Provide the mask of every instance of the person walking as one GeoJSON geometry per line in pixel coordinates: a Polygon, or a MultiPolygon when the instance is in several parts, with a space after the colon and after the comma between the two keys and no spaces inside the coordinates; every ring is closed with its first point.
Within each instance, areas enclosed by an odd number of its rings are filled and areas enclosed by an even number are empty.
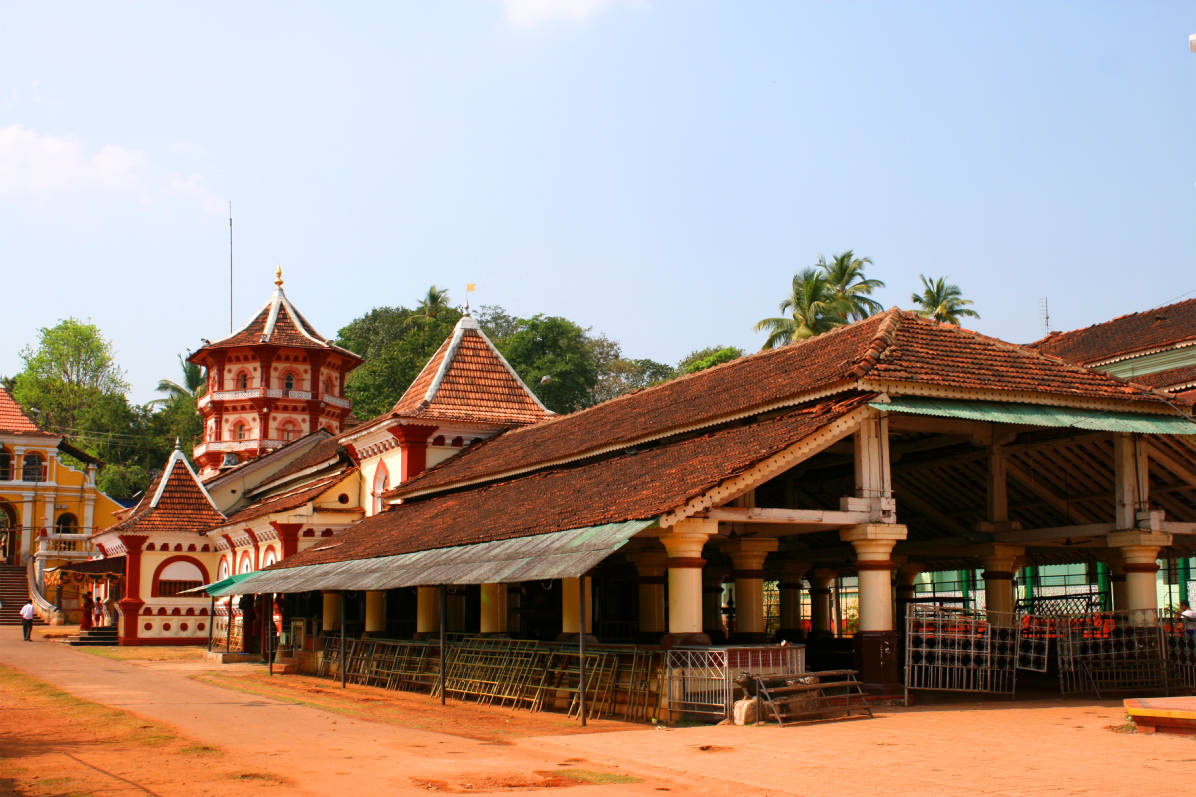
{"type": "Polygon", "coordinates": [[[33,604],[30,600],[20,609],[20,615],[22,622],[22,629],[24,641],[31,641],[31,634],[35,612],[33,604]]]}

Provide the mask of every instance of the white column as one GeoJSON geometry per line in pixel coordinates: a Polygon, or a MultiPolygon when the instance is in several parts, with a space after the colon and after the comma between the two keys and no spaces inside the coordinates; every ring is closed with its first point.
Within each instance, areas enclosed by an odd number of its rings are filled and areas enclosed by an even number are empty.
{"type": "Polygon", "coordinates": [[[985,588],[986,611],[1011,614],[1014,610],[1016,601],[1013,580],[1016,559],[1024,555],[1024,547],[1010,545],[995,544],[988,546],[981,558],[985,569],[983,575],[985,588]]]}
{"type": "Polygon", "coordinates": [[[732,558],[736,597],[736,633],[741,636],[762,636],[765,632],[763,609],[763,583],[765,578],[764,563],[768,554],[778,549],[778,540],[774,538],[740,538],[723,546],[723,551],[732,558]]]}
{"type": "Polygon", "coordinates": [[[669,637],[704,637],[702,622],[702,571],[705,561],[702,557],[702,550],[707,540],[718,533],[718,523],[712,519],[690,519],[681,520],[659,539],[668,553],[669,637]]]}
{"type": "Polygon", "coordinates": [[[370,633],[379,633],[384,632],[386,627],[385,612],[385,599],[386,593],[383,591],[371,590],[366,592],[365,611],[365,632],[370,633]]]}
{"type": "Polygon", "coordinates": [[[864,524],[842,529],[840,533],[841,540],[852,543],[856,553],[859,588],[859,631],[864,632],[882,632],[894,630],[891,582],[891,576],[894,564],[890,558],[895,542],[906,539],[907,527],[899,524],[864,524]]]}
{"type": "Polygon", "coordinates": [[[1125,585],[1126,603],[1124,610],[1130,612],[1132,624],[1142,623],[1146,624],[1153,623],[1157,617],[1158,602],[1156,580],[1158,551],[1172,543],[1171,534],[1156,532],[1130,530],[1111,533],[1106,537],[1109,547],[1118,549],[1122,558],[1126,581],[1125,585]]]}
{"type": "Polygon", "coordinates": [[[439,587],[433,586],[419,586],[417,590],[417,634],[424,635],[438,635],[440,622],[439,587]]]}
{"type": "Polygon", "coordinates": [[[507,585],[498,583],[487,583],[481,585],[480,596],[480,634],[505,634],[507,630],[507,585]]]}

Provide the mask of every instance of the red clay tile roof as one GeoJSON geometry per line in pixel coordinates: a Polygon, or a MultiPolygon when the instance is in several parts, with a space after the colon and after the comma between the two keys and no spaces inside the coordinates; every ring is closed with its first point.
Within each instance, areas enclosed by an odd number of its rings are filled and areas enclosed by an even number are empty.
{"type": "MultiPolygon", "coordinates": [[[[326,430],[320,428],[315,434],[325,437],[308,450],[280,469],[262,482],[262,486],[274,484],[289,476],[337,458],[343,454],[347,455],[341,443],[326,430]]],[[[285,446],[280,449],[273,453],[285,451],[285,446]]]]}
{"type": "Polygon", "coordinates": [[[1154,389],[1164,390],[1169,392],[1181,388],[1185,388],[1196,383],[1196,365],[1175,368],[1129,377],[1128,380],[1154,389]]]}
{"type": "Polygon", "coordinates": [[[265,343],[291,348],[331,350],[354,362],[361,362],[363,358],[348,350],[340,347],[319,335],[299,312],[291,305],[279,284],[267,304],[263,306],[249,323],[228,337],[206,344],[187,359],[192,362],[203,363],[206,358],[201,354],[215,350],[258,345],[265,343]]]}
{"type": "Polygon", "coordinates": [[[124,519],[99,533],[150,534],[157,532],[199,532],[225,522],[225,516],[216,509],[181,452],[175,450],[162,473],[146,492],[142,499],[124,519]]]}
{"type": "Polygon", "coordinates": [[[1105,322],[1065,333],[1053,333],[1029,345],[1038,350],[1079,364],[1091,364],[1121,358],[1131,354],[1168,348],[1180,343],[1196,339],[1196,298],[1154,309],[1118,317],[1105,322]]]}
{"type": "Polygon", "coordinates": [[[334,486],[357,472],[357,467],[352,467],[321,479],[313,483],[306,484],[292,490],[257,502],[239,511],[211,527],[216,528],[246,521],[276,512],[288,511],[314,500],[334,486]]]}
{"type": "Polygon", "coordinates": [[[1031,392],[1073,398],[1160,402],[1159,412],[1170,412],[1159,395],[1111,377],[1021,347],[894,309],[801,342],[752,355],[583,410],[503,433],[481,443],[391,490],[391,496],[411,495],[581,457],[666,434],[675,429],[699,427],[765,408],[799,403],[823,393],[855,389],[861,379],[884,383],[907,383],[1004,392],[1031,392]]]}
{"type": "Polygon", "coordinates": [[[45,434],[24,412],[20,406],[4,388],[0,385],[0,433],[15,434],[45,434]]]}
{"type": "Polygon", "coordinates": [[[536,423],[552,415],[522,381],[470,316],[463,316],[450,336],[425,366],[393,408],[392,415],[443,421],[477,422],[505,425],[536,423]]]}
{"type": "Polygon", "coordinates": [[[681,505],[805,438],[873,398],[874,394],[832,399],[798,409],[783,410],[751,423],[735,423],[695,436],[684,436],[640,450],[633,449],[581,465],[558,467],[462,491],[408,501],[359,522],[342,533],[335,544],[305,551],[287,559],[282,567],[394,555],[419,550],[513,538],[620,521],[654,518],[681,505]]]}

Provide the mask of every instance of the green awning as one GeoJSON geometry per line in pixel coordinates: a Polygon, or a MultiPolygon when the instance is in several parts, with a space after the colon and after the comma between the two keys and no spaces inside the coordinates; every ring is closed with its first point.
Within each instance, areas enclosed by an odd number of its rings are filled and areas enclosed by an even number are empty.
{"type": "MultiPolygon", "coordinates": [[[[584,574],[621,547],[637,533],[657,522],[655,518],[585,527],[511,539],[419,551],[398,555],[265,570],[233,577],[201,588],[213,596],[334,590],[384,590],[403,587],[448,584],[508,583],[574,577],[584,574]]],[[[329,548],[335,548],[337,541],[326,542],[329,548]]]]}
{"type": "Polygon", "coordinates": [[[211,595],[216,596],[222,596],[230,594],[243,594],[231,588],[238,584],[247,580],[255,575],[255,573],[243,573],[230,576],[219,581],[199,587],[194,588],[182,591],[179,594],[202,592],[206,592],[211,595]]]}
{"type": "Polygon", "coordinates": [[[1111,411],[1091,410],[1013,403],[981,401],[963,401],[907,396],[900,396],[885,402],[872,402],[868,405],[877,410],[978,421],[1048,427],[1068,427],[1097,431],[1184,435],[1196,434],[1196,420],[1180,415],[1163,416],[1111,411]]]}

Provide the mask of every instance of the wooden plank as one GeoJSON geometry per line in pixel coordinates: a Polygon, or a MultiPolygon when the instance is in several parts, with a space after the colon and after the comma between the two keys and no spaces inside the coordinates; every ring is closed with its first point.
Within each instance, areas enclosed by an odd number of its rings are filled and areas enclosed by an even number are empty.
{"type": "Polygon", "coordinates": [[[723,522],[834,526],[864,524],[879,520],[879,514],[868,511],[853,511],[810,509],[797,509],[723,506],[709,509],[704,513],[707,518],[723,522]]]}

